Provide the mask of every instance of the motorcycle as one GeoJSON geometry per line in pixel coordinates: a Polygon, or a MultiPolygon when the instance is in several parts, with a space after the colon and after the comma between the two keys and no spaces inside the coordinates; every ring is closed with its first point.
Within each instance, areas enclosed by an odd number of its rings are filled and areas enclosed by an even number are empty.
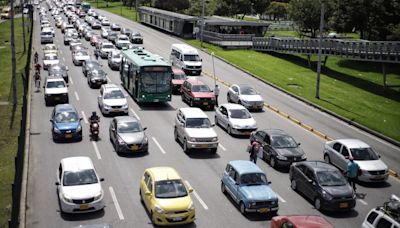
{"type": "Polygon", "coordinates": [[[92,140],[97,141],[98,141],[99,137],[99,121],[92,121],[90,127],[90,135],[92,140]]]}

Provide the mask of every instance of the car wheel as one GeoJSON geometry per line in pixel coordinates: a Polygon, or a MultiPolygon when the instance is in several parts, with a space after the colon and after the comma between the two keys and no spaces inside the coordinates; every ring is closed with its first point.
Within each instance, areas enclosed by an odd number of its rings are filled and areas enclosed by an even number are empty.
{"type": "Polygon", "coordinates": [[[212,150],[211,148],[211,153],[214,154],[218,153],[217,152],[217,148],[213,148],[212,150]]]}
{"type": "Polygon", "coordinates": [[[314,205],[315,209],[320,210],[321,210],[321,200],[317,197],[314,201],[314,205]]]}
{"type": "Polygon", "coordinates": [[[226,188],[223,182],[221,182],[221,192],[224,194],[226,194],[226,188]]]}
{"type": "Polygon", "coordinates": [[[240,211],[243,215],[244,214],[246,213],[245,208],[245,206],[243,202],[240,202],[240,207],[239,205],[240,209],[240,211]]]}
{"type": "Polygon", "coordinates": [[[184,139],[183,144],[183,150],[186,155],[189,151],[189,149],[187,147],[187,141],[188,140],[184,139]]]}
{"type": "Polygon", "coordinates": [[[193,107],[194,105],[193,99],[191,99],[190,102],[190,107],[193,107]]]}
{"type": "Polygon", "coordinates": [[[174,138],[176,142],[179,142],[178,135],[176,127],[174,129],[174,138]]]}
{"type": "Polygon", "coordinates": [[[141,189],[139,189],[140,201],[141,203],[145,203],[144,202],[141,189]]]}
{"type": "Polygon", "coordinates": [[[270,160],[270,164],[272,168],[276,168],[276,158],[272,156],[271,156],[270,160]]]}
{"type": "Polygon", "coordinates": [[[228,125],[227,129],[227,133],[230,135],[232,135],[232,131],[231,126],[228,125]]]}
{"type": "Polygon", "coordinates": [[[114,143],[115,151],[118,155],[119,154],[120,148],[119,149],[119,144],[115,142],[114,143]]]}
{"type": "Polygon", "coordinates": [[[241,105],[242,105],[242,104],[241,100],[238,100],[238,104],[241,105]]]}
{"type": "Polygon", "coordinates": [[[325,154],[324,157],[324,161],[329,164],[331,163],[329,155],[325,154]]]}
{"type": "Polygon", "coordinates": [[[219,125],[217,116],[215,116],[215,125],[219,125]]]}
{"type": "Polygon", "coordinates": [[[183,92],[181,95],[181,99],[184,103],[185,100],[183,92]]]}
{"type": "Polygon", "coordinates": [[[227,95],[227,102],[230,103],[231,103],[231,100],[229,92],[227,95]]]}
{"type": "Polygon", "coordinates": [[[295,192],[297,189],[297,184],[295,180],[293,178],[291,181],[291,187],[295,192]]]}

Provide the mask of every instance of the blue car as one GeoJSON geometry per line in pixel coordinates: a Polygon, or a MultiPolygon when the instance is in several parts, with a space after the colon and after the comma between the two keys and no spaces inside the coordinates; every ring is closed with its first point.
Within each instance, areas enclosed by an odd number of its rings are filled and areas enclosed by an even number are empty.
{"type": "Polygon", "coordinates": [[[243,215],[247,212],[265,213],[269,213],[272,215],[276,215],[279,208],[277,195],[270,187],[271,182],[268,181],[263,171],[256,165],[249,161],[238,160],[234,161],[230,161],[227,165],[221,181],[221,191],[225,194],[229,194],[235,202],[239,205],[240,211],[243,215]]]}
{"type": "Polygon", "coordinates": [[[82,118],[79,118],[78,112],[73,105],[69,104],[60,104],[55,106],[51,116],[50,122],[52,123],[52,136],[54,141],[75,139],[76,140],[82,140],[82,129],[81,122],[82,118]]]}

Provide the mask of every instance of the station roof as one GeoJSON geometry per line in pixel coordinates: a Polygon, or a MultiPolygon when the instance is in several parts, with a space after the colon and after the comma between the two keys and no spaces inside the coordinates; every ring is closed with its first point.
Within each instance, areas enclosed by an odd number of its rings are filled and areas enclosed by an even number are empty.
{"type": "Polygon", "coordinates": [[[149,12],[153,14],[167,16],[184,20],[195,21],[199,20],[198,19],[198,18],[193,16],[182,14],[177,13],[160,9],[150,7],[142,6],[140,7],[139,8],[139,12],[149,12]]]}
{"type": "Polygon", "coordinates": [[[216,26],[242,26],[261,27],[267,27],[271,24],[266,22],[252,21],[247,21],[230,18],[223,17],[217,16],[213,16],[211,17],[206,17],[205,21],[205,25],[216,26]]]}

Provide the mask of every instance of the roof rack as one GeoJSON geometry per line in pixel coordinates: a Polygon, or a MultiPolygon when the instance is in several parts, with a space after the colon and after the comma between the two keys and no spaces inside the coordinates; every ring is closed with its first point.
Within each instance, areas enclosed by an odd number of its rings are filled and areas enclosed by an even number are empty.
{"type": "Polygon", "coordinates": [[[400,198],[397,196],[393,194],[392,194],[389,200],[390,201],[384,202],[384,203],[382,208],[383,212],[398,222],[400,222],[400,198]]]}

